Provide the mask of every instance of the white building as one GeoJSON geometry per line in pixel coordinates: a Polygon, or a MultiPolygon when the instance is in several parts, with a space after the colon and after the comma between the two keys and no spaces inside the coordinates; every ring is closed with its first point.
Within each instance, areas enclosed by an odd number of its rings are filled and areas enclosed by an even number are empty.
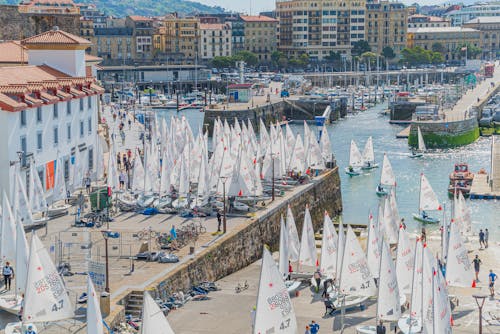
{"type": "Polygon", "coordinates": [[[444,14],[444,18],[445,17],[451,20],[451,26],[460,26],[465,23],[475,18],[500,16],[500,2],[491,2],[489,3],[480,3],[469,6],[462,7],[461,9],[455,10],[449,12],[444,14]]]}
{"type": "Polygon", "coordinates": [[[232,32],[230,23],[218,24],[202,24],[200,26],[200,58],[204,60],[209,60],[219,56],[232,56],[232,32]]]}
{"type": "Polygon", "coordinates": [[[85,49],[90,46],[89,40],[56,29],[23,40],[22,44],[27,47],[28,65],[18,66],[0,67],[0,163],[0,188],[9,193],[12,181],[9,176],[10,166],[20,166],[21,176],[29,185],[29,165],[34,164],[42,182],[44,189],[50,193],[54,180],[55,161],[62,161],[67,185],[71,185],[69,178],[70,164],[74,163],[76,150],[80,152],[81,162],[91,170],[95,169],[99,95],[103,93],[103,89],[95,83],[91,68],[85,63],[85,49]]]}

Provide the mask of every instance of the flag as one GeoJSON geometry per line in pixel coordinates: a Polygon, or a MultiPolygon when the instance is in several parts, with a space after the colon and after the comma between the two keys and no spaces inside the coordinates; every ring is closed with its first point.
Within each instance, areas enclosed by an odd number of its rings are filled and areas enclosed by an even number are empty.
{"type": "Polygon", "coordinates": [[[465,46],[461,48],[461,51],[467,51],[467,46],[465,46]]]}

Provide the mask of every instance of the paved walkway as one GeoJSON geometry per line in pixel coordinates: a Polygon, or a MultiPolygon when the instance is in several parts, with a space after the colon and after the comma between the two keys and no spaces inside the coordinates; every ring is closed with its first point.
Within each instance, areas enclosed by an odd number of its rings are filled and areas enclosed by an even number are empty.
{"type": "Polygon", "coordinates": [[[471,116],[469,110],[471,110],[473,106],[477,105],[479,101],[481,101],[487,97],[488,93],[492,91],[496,87],[500,86],[500,62],[497,61],[495,64],[495,69],[493,78],[487,78],[481,82],[473,89],[467,91],[455,105],[452,110],[445,110],[446,117],[444,121],[457,121],[462,120],[471,116]]]}

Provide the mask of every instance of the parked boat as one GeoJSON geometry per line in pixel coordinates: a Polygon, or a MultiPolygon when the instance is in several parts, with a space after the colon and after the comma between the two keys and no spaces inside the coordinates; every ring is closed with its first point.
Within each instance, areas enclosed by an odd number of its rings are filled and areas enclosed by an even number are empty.
{"type": "Polygon", "coordinates": [[[470,172],[468,164],[464,163],[456,163],[453,172],[449,174],[451,175],[449,177],[450,181],[457,181],[464,180],[472,182],[474,175],[472,172],[470,172]]]}

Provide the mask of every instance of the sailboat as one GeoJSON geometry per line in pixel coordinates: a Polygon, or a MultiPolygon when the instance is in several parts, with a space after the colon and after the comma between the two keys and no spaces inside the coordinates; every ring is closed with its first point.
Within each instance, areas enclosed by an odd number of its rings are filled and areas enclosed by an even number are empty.
{"type": "Polygon", "coordinates": [[[469,260],[468,252],[461,237],[458,224],[453,221],[450,225],[450,231],[447,256],[446,269],[446,279],[448,286],[470,287],[473,286],[473,282],[474,278],[470,258],[469,260]]]}
{"type": "Polygon", "coordinates": [[[280,222],[280,233],[279,256],[279,270],[285,280],[285,284],[289,293],[292,293],[300,286],[301,282],[289,279],[287,279],[289,273],[288,268],[290,258],[289,253],[290,248],[289,243],[289,239],[290,237],[282,215],[280,222]]]}
{"type": "Polygon", "coordinates": [[[426,148],[422,133],[421,132],[420,127],[417,127],[417,131],[418,149],[416,150],[412,149],[412,151],[410,157],[413,158],[419,158],[423,156],[426,150],[426,148]]]}
{"type": "Polygon", "coordinates": [[[71,304],[67,290],[49,254],[37,236],[33,233],[31,242],[26,287],[25,291],[24,308],[21,322],[10,323],[5,326],[5,334],[24,333],[29,326],[35,326],[27,322],[53,322],[74,317],[73,307],[71,304]],[[39,287],[41,283],[46,288],[42,290],[39,287]]]}
{"type": "Polygon", "coordinates": [[[58,204],[56,202],[66,199],[67,195],[66,190],[66,184],[64,176],[63,159],[58,159],[55,165],[55,181],[52,194],[52,203],[49,207],[47,213],[48,217],[53,218],[61,216],[67,214],[70,205],[63,202],[58,204]]]}
{"type": "Polygon", "coordinates": [[[363,164],[361,168],[364,170],[370,170],[376,168],[378,168],[378,164],[375,161],[372,136],[370,136],[367,141],[364,148],[362,155],[363,160],[363,164]]]}
{"type": "Polygon", "coordinates": [[[387,156],[387,154],[384,154],[384,158],[383,159],[381,175],[379,184],[376,189],[376,194],[379,196],[384,196],[388,194],[388,190],[384,187],[396,187],[396,183],[395,176],[393,171],[392,166],[387,156]]]}
{"type": "Polygon", "coordinates": [[[298,330],[297,326],[297,322],[291,299],[288,293],[281,275],[274,261],[270,252],[264,246],[257,301],[254,324],[253,325],[253,334],[268,333],[296,334],[298,330]]]}
{"type": "Polygon", "coordinates": [[[363,158],[354,140],[351,140],[350,150],[349,165],[349,166],[345,168],[345,172],[350,176],[356,176],[361,174],[361,169],[363,165],[363,158]]]}
{"type": "Polygon", "coordinates": [[[165,316],[158,305],[153,299],[149,293],[150,292],[144,291],[144,297],[141,326],[140,334],[174,334],[174,332],[165,316]]]}
{"type": "Polygon", "coordinates": [[[418,221],[425,223],[439,223],[440,221],[439,219],[431,217],[427,215],[426,211],[431,210],[442,210],[442,208],[437,198],[437,197],[425,175],[422,172],[420,182],[419,211],[418,214],[413,213],[413,218],[418,221]]]}
{"type": "Polygon", "coordinates": [[[87,334],[104,334],[103,322],[102,315],[100,309],[99,297],[96,292],[90,276],[89,275],[87,284],[88,286],[87,294],[88,298],[86,315],[87,319],[87,334]]]}
{"type": "Polygon", "coordinates": [[[317,253],[311,215],[310,214],[309,207],[310,206],[306,205],[305,213],[300,245],[299,256],[299,266],[301,267],[305,265],[307,266],[316,267],[318,263],[317,262],[317,253]]]}

